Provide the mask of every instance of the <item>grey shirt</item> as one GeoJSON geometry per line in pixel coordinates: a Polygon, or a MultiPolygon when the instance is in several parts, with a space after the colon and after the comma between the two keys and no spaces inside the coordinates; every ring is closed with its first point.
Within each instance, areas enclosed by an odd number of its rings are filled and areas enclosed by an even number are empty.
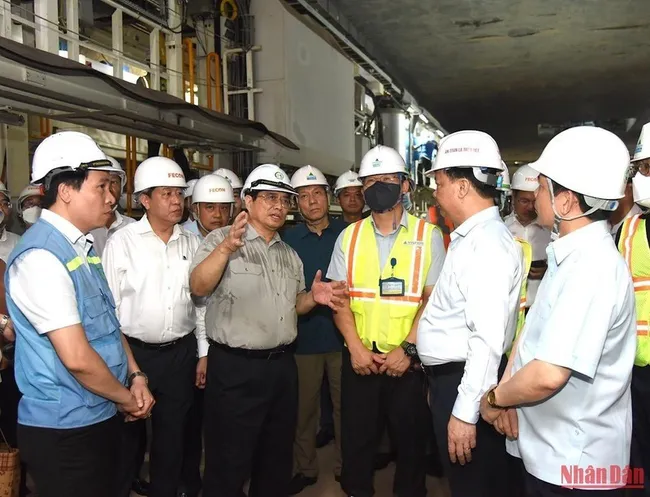
{"type": "MultiPolygon", "coordinates": [[[[207,298],[206,323],[207,337],[217,342],[232,347],[251,349],[268,349],[293,342],[297,335],[296,296],[305,290],[303,265],[297,253],[288,245],[282,241],[277,233],[268,245],[252,226],[248,225],[243,238],[244,246],[231,255],[222,277],[212,294],[207,298]]],[[[230,230],[230,226],[210,232],[200,245],[190,268],[190,273],[224,240],[230,230]]]]}
{"type": "MultiPolygon", "coordinates": [[[[433,230],[430,249],[431,253],[431,264],[425,282],[425,286],[434,286],[442,269],[446,255],[443,237],[439,229],[433,230]]],[[[381,269],[386,265],[391,250],[399,234],[399,230],[408,228],[406,211],[404,211],[402,217],[399,227],[393,232],[387,235],[384,235],[378,231],[371,217],[370,217],[375,233],[381,269]]],[[[328,270],[327,274],[327,278],[333,281],[343,281],[347,280],[347,269],[343,247],[344,230],[339,236],[336,242],[328,270]]]]}

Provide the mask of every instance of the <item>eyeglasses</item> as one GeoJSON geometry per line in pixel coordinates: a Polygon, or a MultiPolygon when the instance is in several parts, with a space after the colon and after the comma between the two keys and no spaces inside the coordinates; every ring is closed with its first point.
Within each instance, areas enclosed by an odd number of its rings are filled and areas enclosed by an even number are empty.
{"type": "Polygon", "coordinates": [[[267,204],[271,206],[279,204],[285,209],[290,209],[295,206],[294,198],[283,195],[276,193],[265,192],[258,194],[258,198],[260,198],[267,204]]]}
{"type": "Polygon", "coordinates": [[[0,200],[0,207],[8,209],[11,208],[11,204],[10,202],[6,200],[2,200],[1,202],[0,200]]]}
{"type": "Polygon", "coordinates": [[[377,182],[387,183],[394,184],[398,184],[402,181],[398,174],[393,174],[391,175],[377,175],[368,177],[363,179],[363,183],[365,187],[371,186],[377,182]]]}

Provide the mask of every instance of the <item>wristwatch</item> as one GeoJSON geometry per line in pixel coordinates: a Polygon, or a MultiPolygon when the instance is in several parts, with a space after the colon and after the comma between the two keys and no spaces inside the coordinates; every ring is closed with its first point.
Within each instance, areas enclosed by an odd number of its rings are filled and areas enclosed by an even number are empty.
{"type": "Polygon", "coordinates": [[[6,315],[0,315],[0,333],[2,330],[3,332],[6,327],[10,319],[10,317],[6,315]]]}
{"type": "Polygon", "coordinates": [[[486,400],[489,406],[494,409],[506,409],[506,407],[497,404],[496,401],[495,391],[497,387],[493,387],[492,389],[488,391],[486,400]]]}
{"type": "Polygon", "coordinates": [[[137,377],[143,377],[145,380],[145,382],[148,386],[148,377],[144,372],[140,371],[134,371],[128,378],[127,384],[128,382],[129,388],[132,384],[133,380],[137,377]]]}
{"type": "Polygon", "coordinates": [[[406,341],[401,342],[401,347],[404,351],[407,356],[412,359],[417,359],[418,357],[416,344],[406,341]]]}

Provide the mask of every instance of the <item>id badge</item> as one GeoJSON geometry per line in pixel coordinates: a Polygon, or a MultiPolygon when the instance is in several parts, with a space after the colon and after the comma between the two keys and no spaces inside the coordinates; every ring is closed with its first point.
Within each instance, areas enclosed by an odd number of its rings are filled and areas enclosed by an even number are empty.
{"type": "Polygon", "coordinates": [[[385,279],[379,279],[380,292],[380,296],[404,296],[405,292],[405,280],[392,277],[385,279]]]}

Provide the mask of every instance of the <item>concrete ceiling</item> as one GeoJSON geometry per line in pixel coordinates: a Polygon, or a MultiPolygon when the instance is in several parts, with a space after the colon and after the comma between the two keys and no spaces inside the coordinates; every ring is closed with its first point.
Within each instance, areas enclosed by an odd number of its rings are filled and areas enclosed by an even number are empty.
{"type": "Polygon", "coordinates": [[[638,119],[636,125],[627,132],[621,128],[620,135],[631,146],[635,143],[642,123],[650,120],[650,0],[338,0],[339,9],[397,71],[396,78],[450,131],[472,128],[485,130],[493,135],[500,144],[504,158],[509,161],[534,159],[549,138],[538,136],[537,124],[561,125],[569,121],[638,119]]]}

